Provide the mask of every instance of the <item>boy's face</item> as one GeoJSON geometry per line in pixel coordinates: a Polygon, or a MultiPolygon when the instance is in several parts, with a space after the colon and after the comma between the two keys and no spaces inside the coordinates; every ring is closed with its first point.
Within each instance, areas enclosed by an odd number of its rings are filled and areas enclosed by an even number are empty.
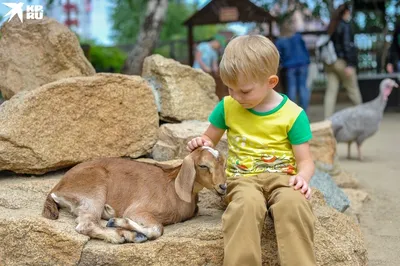
{"type": "Polygon", "coordinates": [[[230,96],[240,103],[243,108],[247,109],[251,109],[257,106],[263,102],[267,98],[270,93],[272,88],[276,85],[277,81],[273,80],[272,79],[273,85],[270,78],[275,79],[276,76],[272,76],[264,82],[259,83],[245,82],[241,82],[241,79],[238,79],[238,86],[236,87],[229,88],[229,92],[230,96]]]}

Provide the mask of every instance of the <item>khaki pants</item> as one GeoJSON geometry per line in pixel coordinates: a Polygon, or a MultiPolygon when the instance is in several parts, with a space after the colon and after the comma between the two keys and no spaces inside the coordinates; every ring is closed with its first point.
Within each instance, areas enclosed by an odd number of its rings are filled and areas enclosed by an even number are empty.
{"type": "Polygon", "coordinates": [[[362,103],[362,99],[359,88],[357,79],[357,75],[355,70],[351,76],[346,76],[345,69],[347,65],[345,61],[339,58],[334,64],[330,65],[325,65],[325,69],[327,78],[327,89],[325,93],[324,104],[324,112],[325,118],[329,117],[335,112],[335,108],[340,82],[342,82],[344,87],[347,91],[349,97],[353,103],[353,104],[357,105],[362,103]]]}
{"type": "Polygon", "coordinates": [[[261,244],[261,235],[267,210],[273,218],[277,240],[280,265],[285,266],[289,265],[298,266],[312,266],[316,265],[315,257],[313,248],[314,228],[315,219],[310,204],[301,193],[288,186],[290,175],[268,173],[250,177],[238,177],[228,180],[227,195],[225,199],[229,205],[223,215],[222,220],[224,239],[224,266],[257,266],[262,265],[261,244]]]}

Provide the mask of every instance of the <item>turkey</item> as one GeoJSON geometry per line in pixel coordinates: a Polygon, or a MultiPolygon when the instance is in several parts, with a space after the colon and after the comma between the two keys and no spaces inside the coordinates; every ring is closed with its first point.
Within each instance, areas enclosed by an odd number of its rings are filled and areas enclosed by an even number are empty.
{"type": "Polygon", "coordinates": [[[380,84],[380,94],[373,100],[357,106],[346,108],[333,114],[329,119],[332,123],[332,128],[337,142],[348,142],[348,151],[347,158],[351,158],[350,151],[351,143],[356,141],[358,152],[358,159],[362,161],[361,146],[366,139],[375,134],[378,130],[388,98],[394,87],[398,88],[398,84],[392,79],[384,79],[380,84]]]}

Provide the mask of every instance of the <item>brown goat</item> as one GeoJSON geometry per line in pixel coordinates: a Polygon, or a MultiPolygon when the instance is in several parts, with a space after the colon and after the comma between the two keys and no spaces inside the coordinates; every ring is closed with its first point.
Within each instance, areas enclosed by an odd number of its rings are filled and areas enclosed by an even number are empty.
{"type": "Polygon", "coordinates": [[[204,187],[211,190],[219,196],[225,195],[226,185],[226,178],[224,170],[225,159],[214,149],[207,147],[200,147],[184,158],[182,165],[171,168],[120,158],[105,158],[79,164],[68,171],[54,188],[49,193],[44,204],[42,215],[50,219],[58,219],[59,207],[66,207],[77,216],[77,221],[76,231],[92,238],[102,239],[112,243],[135,242],[142,242],[148,239],[155,239],[163,234],[163,226],[184,221],[196,215],[198,192],[204,187]],[[100,225],[100,218],[109,219],[106,228],[100,225]]]}

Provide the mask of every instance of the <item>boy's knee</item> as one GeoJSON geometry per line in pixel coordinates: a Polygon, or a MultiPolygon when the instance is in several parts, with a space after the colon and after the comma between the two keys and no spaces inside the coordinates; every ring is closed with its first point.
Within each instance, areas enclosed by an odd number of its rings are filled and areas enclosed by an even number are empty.
{"type": "Polygon", "coordinates": [[[303,213],[312,214],[312,209],[310,203],[300,191],[296,191],[292,190],[294,191],[288,191],[279,195],[279,201],[276,202],[273,207],[276,211],[277,212],[282,212],[289,216],[296,216],[303,213]]]}
{"type": "Polygon", "coordinates": [[[229,203],[228,208],[232,208],[237,214],[243,215],[247,215],[260,213],[264,213],[267,211],[266,206],[266,202],[264,196],[260,193],[246,193],[240,192],[232,199],[233,200],[229,203]]]}

